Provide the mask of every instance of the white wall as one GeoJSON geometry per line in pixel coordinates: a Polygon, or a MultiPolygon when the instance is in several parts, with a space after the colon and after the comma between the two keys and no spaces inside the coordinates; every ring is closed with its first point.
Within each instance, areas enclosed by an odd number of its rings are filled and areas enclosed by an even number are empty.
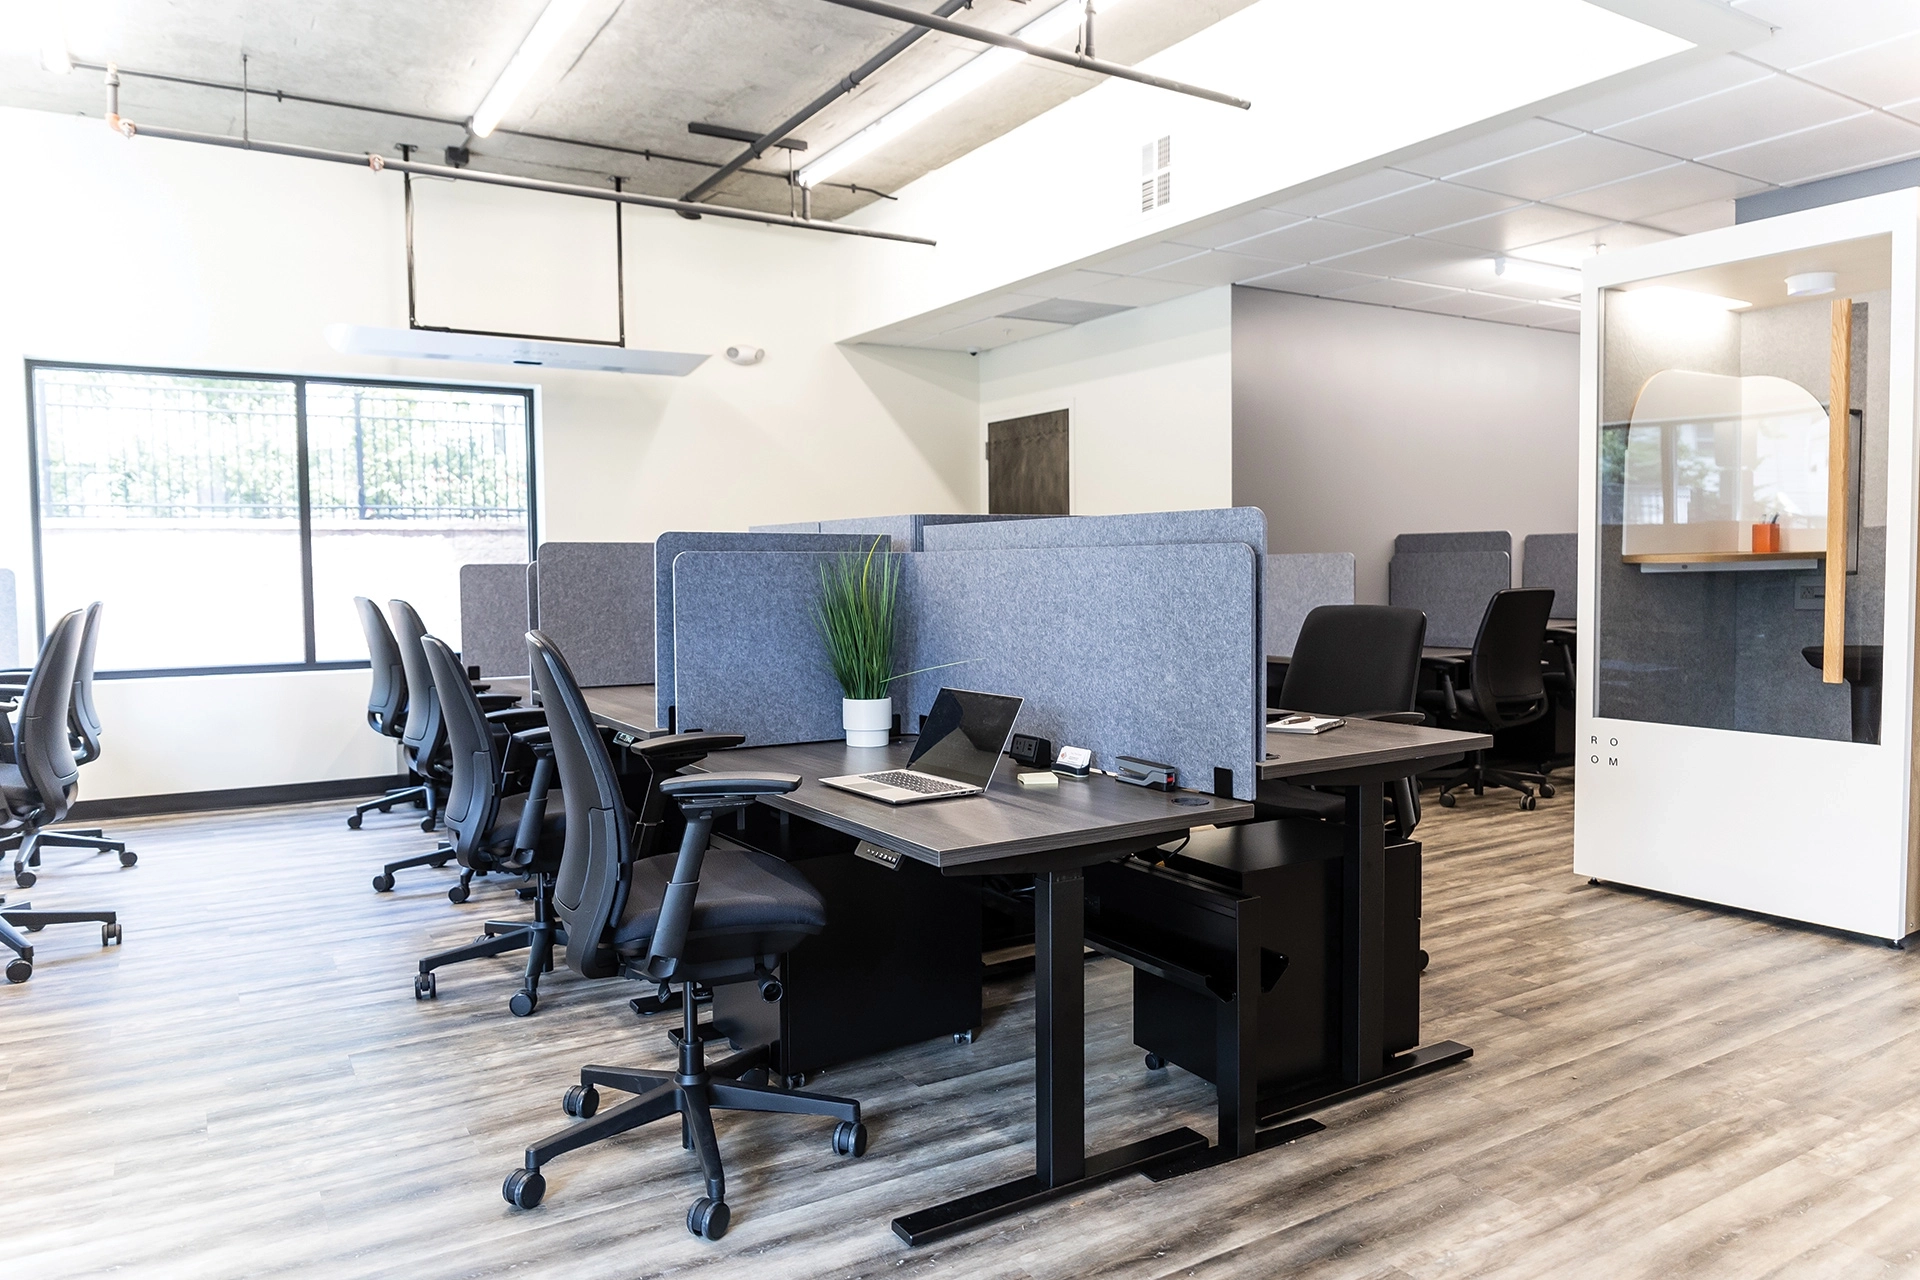
{"type": "MultiPolygon", "coordinates": [[[[1227,506],[1232,500],[1232,337],[1230,288],[1219,288],[1154,306],[1119,313],[1050,335],[990,350],[980,355],[980,443],[985,444],[987,422],[1038,412],[1068,409],[1071,510],[1079,515],[1227,506]]],[[[972,454],[984,484],[983,446],[972,454]]]]}
{"type": "MultiPolygon", "coordinates": [[[[713,352],[742,341],[767,348],[765,363],[744,369],[716,358],[684,381],[341,356],[321,339],[327,322],[405,325],[400,178],[396,174],[111,134],[99,121],[0,109],[0,143],[18,176],[0,207],[6,281],[0,315],[0,563],[20,575],[25,649],[33,644],[24,364],[27,357],[162,366],[537,384],[541,534],[553,540],[647,539],[666,528],[745,528],[748,524],[889,510],[962,511],[978,506],[976,367],[964,354],[841,349],[854,266],[866,255],[901,254],[908,246],[645,211],[628,213],[626,250],[630,345],[713,352]]],[[[394,752],[364,726],[364,673],[347,671],[115,682],[100,695],[109,753],[84,776],[85,798],[251,787],[393,772],[394,752]]],[[[522,324],[579,336],[611,336],[610,280],[595,272],[610,251],[612,211],[574,200],[422,183],[420,230],[460,236],[461,257],[440,241],[422,246],[421,317],[437,323],[522,324]]]]}
{"type": "Polygon", "coordinates": [[[1264,508],[1271,550],[1280,552],[1352,551],[1357,557],[1356,598],[1363,603],[1386,603],[1387,564],[1397,533],[1504,528],[1514,534],[1517,574],[1522,540],[1529,533],[1564,533],[1576,530],[1579,358],[1577,335],[1245,288],[1233,289],[1233,502],[1264,508]]]}

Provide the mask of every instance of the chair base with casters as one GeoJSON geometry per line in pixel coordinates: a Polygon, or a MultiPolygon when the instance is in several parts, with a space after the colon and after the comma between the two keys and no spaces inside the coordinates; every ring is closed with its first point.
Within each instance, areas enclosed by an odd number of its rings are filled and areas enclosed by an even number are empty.
{"type": "Polygon", "coordinates": [[[509,999],[509,1010],[517,1017],[531,1016],[538,1006],[540,976],[553,971],[553,947],[566,944],[565,932],[554,919],[551,903],[552,879],[551,874],[537,877],[534,886],[535,918],[531,921],[486,921],[481,936],[468,945],[433,954],[420,960],[414,986],[416,1000],[437,999],[436,970],[449,965],[497,956],[524,949],[528,952],[522,988],[509,999]]]}
{"type": "Polygon", "coordinates": [[[382,813],[390,813],[397,804],[408,803],[427,810],[427,815],[422,821],[422,830],[432,831],[435,825],[437,796],[431,783],[423,783],[387,790],[381,798],[356,805],[352,814],[346,819],[349,829],[361,829],[365,813],[376,810],[382,813]]]}
{"type": "Polygon", "coordinates": [[[115,854],[123,867],[131,867],[137,864],[138,855],[128,849],[125,842],[105,838],[101,828],[46,830],[29,835],[17,832],[0,837],[0,853],[14,852],[14,878],[20,888],[29,888],[37,882],[37,876],[30,868],[41,866],[41,850],[48,848],[75,848],[115,854]]]}
{"type": "Polygon", "coordinates": [[[580,1121],[525,1149],[525,1166],[509,1175],[502,1186],[505,1200],[521,1209],[537,1207],[546,1191],[542,1166],[557,1156],[675,1114],[683,1116],[683,1145],[698,1154],[706,1193],[692,1203],[685,1218],[688,1231],[707,1240],[720,1240],[730,1223],[724,1173],[712,1119],[715,1110],[820,1116],[837,1120],[829,1147],[834,1155],[857,1156],[865,1154],[867,1138],[858,1101],[777,1088],[745,1077],[765,1074],[771,1057],[767,1046],[754,1047],[708,1066],[703,1044],[719,1036],[697,1022],[698,1002],[682,998],[683,1027],[676,1036],[680,1060],[675,1074],[593,1065],[582,1068],[579,1085],[566,1090],[561,1109],[580,1121]],[[636,1095],[604,1112],[599,1110],[601,1086],[636,1095]]]}
{"type": "Polygon", "coordinates": [[[1486,750],[1474,753],[1467,763],[1456,769],[1442,770],[1424,776],[1424,780],[1439,784],[1438,803],[1450,809],[1458,804],[1454,790],[1470,788],[1476,797],[1484,796],[1487,786],[1504,787],[1520,793],[1518,808],[1529,811],[1536,808],[1536,790],[1539,797],[1552,799],[1556,793],[1554,785],[1544,773],[1528,771],[1488,762],[1486,750]]]}
{"type": "Polygon", "coordinates": [[[32,934],[49,925],[80,923],[99,923],[102,927],[102,947],[117,944],[122,940],[122,931],[115,912],[75,910],[59,911],[34,911],[29,902],[13,905],[0,905],[0,944],[16,954],[6,967],[5,976],[9,983],[22,983],[30,979],[33,969],[34,948],[17,929],[23,929],[32,934]]]}

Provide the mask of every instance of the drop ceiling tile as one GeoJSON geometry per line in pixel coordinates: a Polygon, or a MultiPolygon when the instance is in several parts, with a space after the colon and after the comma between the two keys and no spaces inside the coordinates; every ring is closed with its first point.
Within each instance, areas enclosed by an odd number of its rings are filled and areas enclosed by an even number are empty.
{"type": "Polygon", "coordinates": [[[1549,320],[1534,327],[1561,332],[1578,333],[1581,327],[1582,312],[1567,311],[1562,313],[1561,318],[1549,320]]]}
{"type": "Polygon", "coordinates": [[[1590,231],[1528,246],[1518,255],[1528,259],[1577,270],[1585,259],[1609,252],[1616,252],[1674,238],[1670,233],[1648,226],[1631,223],[1612,223],[1590,231]]]}
{"type": "Polygon", "coordinates": [[[1390,279],[1378,281],[1343,292],[1337,296],[1342,300],[1405,307],[1455,294],[1460,291],[1405,280],[1390,279]]]}
{"type": "MultiPolygon", "coordinates": [[[[1885,107],[1911,99],[1920,91],[1920,28],[1909,34],[1796,68],[1795,75],[1874,106],[1885,107]]],[[[1916,12],[1916,22],[1920,25],[1920,12],[1916,12]]]]}
{"type": "Polygon", "coordinates": [[[1546,118],[1581,129],[1603,131],[1614,125],[1763,78],[1769,74],[1767,69],[1731,55],[1718,57],[1651,77],[1625,87],[1602,92],[1547,110],[1546,118]]]}
{"type": "Polygon", "coordinates": [[[1705,202],[1685,208],[1647,217],[1643,221],[1648,225],[1680,235],[1688,235],[1735,225],[1735,208],[1732,199],[1705,202]]]}
{"type": "Polygon", "coordinates": [[[1906,119],[1920,122],[1920,96],[1910,101],[1893,105],[1888,110],[1894,114],[1906,119]]]}
{"type": "Polygon", "coordinates": [[[1043,300],[1048,295],[1020,292],[999,292],[955,303],[919,318],[939,323],[941,331],[991,317],[1043,300]]]}
{"type": "Polygon", "coordinates": [[[1600,136],[1584,134],[1550,146],[1457,175],[1455,182],[1528,200],[1547,200],[1565,193],[1644,173],[1671,164],[1669,158],[1644,149],[1600,136]]]}
{"type": "Polygon", "coordinates": [[[1692,159],[1837,120],[1858,112],[1861,108],[1836,94],[1783,76],[1775,75],[1607,128],[1606,135],[1682,158],[1692,159]]]}
{"type": "Polygon", "coordinates": [[[1086,270],[1077,270],[1061,276],[1039,282],[1029,281],[1023,287],[1028,290],[1045,289],[1049,296],[1079,300],[1099,300],[1099,290],[1117,280],[1126,278],[1118,275],[1086,270]]]}
{"type": "Polygon", "coordinates": [[[1778,185],[1789,185],[1920,155],[1920,125],[1877,113],[1865,113],[1851,118],[1709,156],[1710,163],[1778,185]]]}
{"type": "Polygon", "coordinates": [[[1443,177],[1573,137],[1578,131],[1545,119],[1533,118],[1479,137],[1437,148],[1412,159],[1396,162],[1395,168],[1430,177],[1443,177]]]}
{"type": "Polygon", "coordinates": [[[1423,310],[1465,318],[1483,318],[1514,309],[1518,305],[1513,298],[1469,290],[1453,290],[1441,295],[1422,301],[1406,304],[1414,309],[1423,310]]]}
{"type": "Polygon", "coordinates": [[[1089,292],[1080,300],[1119,304],[1136,307],[1154,305],[1198,291],[1205,286],[1139,277],[1119,277],[1089,292]]]}
{"type": "Polygon", "coordinates": [[[1254,287],[1319,296],[1333,296],[1346,289],[1356,288],[1378,279],[1354,272],[1316,266],[1300,266],[1243,282],[1254,287]]]}
{"type": "Polygon", "coordinates": [[[1433,181],[1384,198],[1359,205],[1329,215],[1329,220],[1403,234],[1416,234],[1512,208],[1521,202],[1509,197],[1441,181],[1433,181]]]}
{"type": "Polygon", "coordinates": [[[1192,246],[1166,241],[1138,247],[1100,258],[1090,265],[1092,269],[1117,275],[1134,275],[1202,252],[1192,246]]]}
{"type": "Polygon", "coordinates": [[[1381,169],[1322,188],[1274,199],[1268,207],[1304,216],[1316,216],[1387,195],[1421,183],[1424,179],[1420,176],[1391,169],[1381,169]]]}
{"type": "Polygon", "coordinates": [[[1216,250],[1201,253],[1181,261],[1141,273],[1141,279],[1170,281],[1204,287],[1217,287],[1272,273],[1276,265],[1272,260],[1233,252],[1216,250]]]}
{"type": "Polygon", "coordinates": [[[1691,162],[1682,162],[1644,174],[1556,198],[1557,205],[1614,220],[1637,220],[1711,200],[1727,200],[1762,190],[1768,184],[1737,174],[1691,162]]]}
{"type": "Polygon", "coordinates": [[[1059,331],[1071,326],[1043,322],[996,317],[961,326],[913,345],[948,350],[964,350],[971,347],[983,350],[1059,331]]]}
{"type": "Polygon", "coordinates": [[[1034,304],[1008,314],[1002,318],[1038,321],[1055,324],[1076,325],[1131,309],[1123,304],[1089,302],[1055,298],[1034,304]]]}
{"type": "Polygon", "coordinates": [[[1311,262],[1383,243],[1397,237],[1389,233],[1318,219],[1313,219],[1229,245],[1232,252],[1289,263],[1311,262]]]}
{"type": "Polygon", "coordinates": [[[1549,306],[1543,303],[1536,303],[1512,308],[1508,310],[1492,313],[1487,318],[1503,323],[1523,324],[1532,327],[1548,327],[1563,328],[1570,319],[1573,328],[1577,330],[1581,312],[1573,309],[1549,306]]]}
{"type": "Polygon", "coordinates": [[[1176,242],[1197,248],[1218,248],[1302,221],[1302,216],[1275,209],[1261,208],[1209,226],[1175,230],[1173,237],[1176,242]]]}
{"type": "Polygon", "coordinates": [[[1912,30],[1917,26],[1913,0],[1735,0],[1736,9],[1777,28],[1771,38],[1743,50],[1744,55],[1776,67],[1793,68],[1884,41],[1912,30]]]}
{"type": "Polygon", "coordinates": [[[1408,237],[1325,261],[1322,265],[1337,269],[1384,277],[1413,277],[1424,280],[1429,279],[1429,273],[1461,262],[1485,257],[1472,249],[1420,238],[1408,237]]]}
{"type": "Polygon", "coordinates": [[[1488,251],[1513,249],[1545,240],[1571,235],[1606,224],[1608,219],[1544,204],[1534,203],[1431,232],[1426,238],[1488,251]]]}

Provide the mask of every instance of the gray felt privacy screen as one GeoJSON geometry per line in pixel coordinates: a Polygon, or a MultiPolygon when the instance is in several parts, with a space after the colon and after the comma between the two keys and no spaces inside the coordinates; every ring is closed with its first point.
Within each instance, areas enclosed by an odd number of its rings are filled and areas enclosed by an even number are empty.
{"type": "Polygon", "coordinates": [[[750,526],[749,533],[851,533],[862,534],[885,533],[891,537],[895,551],[924,550],[923,531],[928,525],[1023,520],[1043,518],[1023,515],[939,514],[904,514],[781,524],[750,526]]]}
{"type": "Polygon", "coordinates": [[[1513,542],[1509,531],[1472,531],[1468,532],[1415,533],[1396,535],[1394,550],[1396,554],[1404,552],[1420,553],[1458,551],[1479,552],[1490,551],[1501,552],[1511,555],[1513,542]]]}
{"type": "Polygon", "coordinates": [[[651,683],[654,668],[653,545],[645,543],[545,543],[539,547],[539,626],[565,656],[582,687],[651,683]]]}
{"type": "Polygon", "coordinates": [[[468,666],[478,666],[483,676],[523,675],[527,670],[527,652],[524,637],[527,628],[527,565],[522,563],[505,564],[469,564],[461,566],[459,576],[460,595],[461,661],[468,666]]]}
{"type": "Polygon", "coordinates": [[[1265,615],[1264,644],[1268,656],[1290,655],[1306,615],[1320,605],[1353,604],[1355,595],[1355,557],[1351,552],[1298,554],[1269,554],[1266,559],[1267,579],[1264,606],[1265,615]]]}
{"type": "MultiPolygon", "coordinates": [[[[674,587],[672,569],[675,557],[688,551],[735,551],[768,553],[787,551],[835,553],[865,551],[874,544],[874,537],[850,534],[701,532],[671,532],[661,534],[654,544],[654,677],[658,728],[667,726],[669,710],[676,704],[674,587]]],[[[744,594],[736,608],[747,609],[754,607],[750,596],[744,594]]],[[[681,638],[682,645],[698,642],[696,633],[681,638]]],[[[890,551],[890,540],[882,537],[879,551],[890,551]]]]}
{"type": "Polygon", "coordinates": [[[1578,536],[1574,534],[1532,534],[1523,539],[1522,586],[1554,589],[1553,618],[1577,619],[1577,566],[1578,536]]]}
{"type": "Polygon", "coordinates": [[[1426,644],[1434,647],[1472,647],[1491,595],[1511,586],[1511,567],[1509,554],[1498,551],[1446,551],[1423,553],[1395,553],[1389,564],[1389,604],[1422,609],[1427,615],[1426,644]]]}
{"type": "Polygon", "coordinates": [[[15,668],[19,666],[17,593],[15,576],[11,569],[0,569],[0,667],[15,668]]]}

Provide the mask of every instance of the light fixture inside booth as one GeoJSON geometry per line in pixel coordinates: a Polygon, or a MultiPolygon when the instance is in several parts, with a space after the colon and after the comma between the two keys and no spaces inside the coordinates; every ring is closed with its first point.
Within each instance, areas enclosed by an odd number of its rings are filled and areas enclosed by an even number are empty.
{"type": "Polygon", "coordinates": [[[1785,280],[1788,297],[1814,297],[1835,293],[1837,286],[1837,273],[1828,271],[1818,271],[1788,275],[1785,280]]]}

